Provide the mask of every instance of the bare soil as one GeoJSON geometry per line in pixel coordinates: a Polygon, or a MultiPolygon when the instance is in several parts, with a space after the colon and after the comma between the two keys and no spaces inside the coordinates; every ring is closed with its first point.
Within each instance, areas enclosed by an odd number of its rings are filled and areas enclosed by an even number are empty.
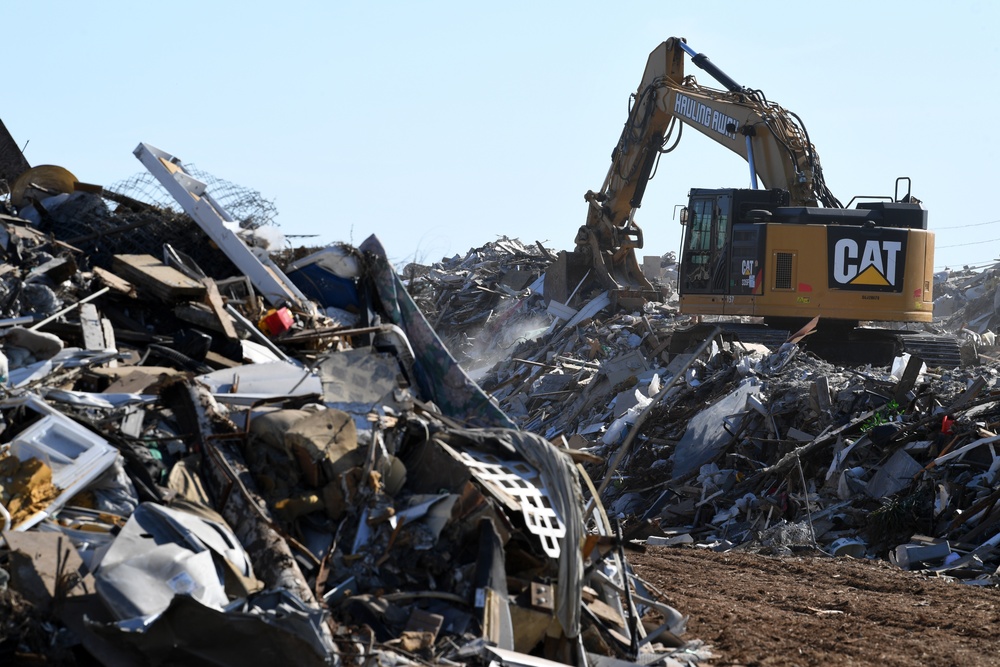
{"type": "Polygon", "coordinates": [[[878,666],[890,667],[1000,665],[1000,589],[970,585],[895,568],[887,562],[813,556],[777,557],[743,553],[717,553],[700,549],[652,547],[644,554],[629,553],[628,560],[640,577],[657,588],[667,603],[690,618],[684,639],[698,639],[710,646],[714,656],[710,666],[878,666]]]}

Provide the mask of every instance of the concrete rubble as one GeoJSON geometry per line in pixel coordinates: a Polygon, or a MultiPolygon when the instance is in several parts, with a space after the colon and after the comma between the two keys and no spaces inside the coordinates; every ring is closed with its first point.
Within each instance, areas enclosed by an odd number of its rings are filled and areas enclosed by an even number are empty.
{"type": "Polygon", "coordinates": [[[166,152],[142,143],[134,152],[148,172],[143,191],[88,185],[50,165],[4,176],[14,184],[0,216],[0,522],[0,662],[20,660],[116,665],[261,664],[691,665],[711,660],[711,647],[685,634],[687,617],[628,567],[629,551],[671,547],[886,559],[898,566],[983,586],[1000,583],[1000,450],[1000,353],[994,351],[1000,270],[942,272],[935,287],[941,315],[935,326],[963,338],[966,364],[956,368],[931,367],[904,354],[890,367],[835,367],[794,342],[743,344],[718,328],[685,351],[670,350],[676,331],[691,323],[672,299],[672,254],[644,262],[664,299],[635,307],[580,284],[563,303],[545,298],[545,271],[555,252],[506,237],[430,266],[410,264],[397,273],[375,236],[360,244],[287,251],[268,226],[268,205],[252,195],[227,199],[218,185],[166,152]]]}

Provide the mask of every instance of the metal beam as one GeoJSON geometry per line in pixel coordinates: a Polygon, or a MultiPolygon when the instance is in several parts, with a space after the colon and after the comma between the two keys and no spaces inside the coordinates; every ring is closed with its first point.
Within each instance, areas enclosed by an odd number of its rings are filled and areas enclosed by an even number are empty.
{"type": "Polygon", "coordinates": [[[302,313],[315,314],[315,306],[262,251],[254,252],[236,233],[238,222],[208,193],[206,184],[186,173],[178,158],[145,143],[140,143],[134,153],[147,169],[170,193],[183,209],[222,250],[240,271],[244,273],[268,304],[274,307],[289,306],[302,313]]]}

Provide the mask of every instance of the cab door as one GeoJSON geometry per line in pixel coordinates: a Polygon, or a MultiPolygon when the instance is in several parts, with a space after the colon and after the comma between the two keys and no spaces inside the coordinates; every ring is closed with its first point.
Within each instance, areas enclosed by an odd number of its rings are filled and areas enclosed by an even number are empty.
{"type": "Polygon", "coordinates": [[[708,196],[692,196],[688,208],[688,218],[682,250],[681,272],[679,288],[681,294],[728,294],[728,279],[730,235],[731,223],[730,218],[731,198],[729,194],[708,196]]]}

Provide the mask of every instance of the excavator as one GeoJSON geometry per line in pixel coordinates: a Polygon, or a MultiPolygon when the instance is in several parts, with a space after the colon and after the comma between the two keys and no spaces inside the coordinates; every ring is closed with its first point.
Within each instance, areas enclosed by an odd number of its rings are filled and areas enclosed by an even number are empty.
{"type": "MultiPolygon", "coordinates": [[[[629,306],[660,296],[639,268],[634,251],[643,247],[642,232],[634,218],[660,157],[676,148],[685,127],[691,127],[744,158],[750,169],[750,188],[690,189],[688,205],[680,213],[683,230],[678,273],[679,310],[685,314],[762,317],[765,327],[742,327],[741,339],[769,341],[818,317],[821,321],[810,343],[819,355],[844,363],[881,363],[904,349],[935,365],[959,365],[959,347],[951,340],[915,331],[860,328],[859,322],[927,323],[932,322],[934,234],[927,229],[927,212],[911,194],[909,178],[898,178],[893,196],[855,198],[845,208],[826,185],[819,157],[799,116],[768,100],[762,92],[741,86],[682,38],[671,37],[651,52],[601,191],[587,191],[587,223],[578,230],[574,252],[561,252],[546,276],[546,297],[563,302],[589,280],[596,280],[611,293],[613,303],[629,306]],[[684,75],[687,58],[721,84],[722,89],[701,86],[693,75],[684,75]]],[[[698,337],[694,329],[686,337],[698,337]]]]}

